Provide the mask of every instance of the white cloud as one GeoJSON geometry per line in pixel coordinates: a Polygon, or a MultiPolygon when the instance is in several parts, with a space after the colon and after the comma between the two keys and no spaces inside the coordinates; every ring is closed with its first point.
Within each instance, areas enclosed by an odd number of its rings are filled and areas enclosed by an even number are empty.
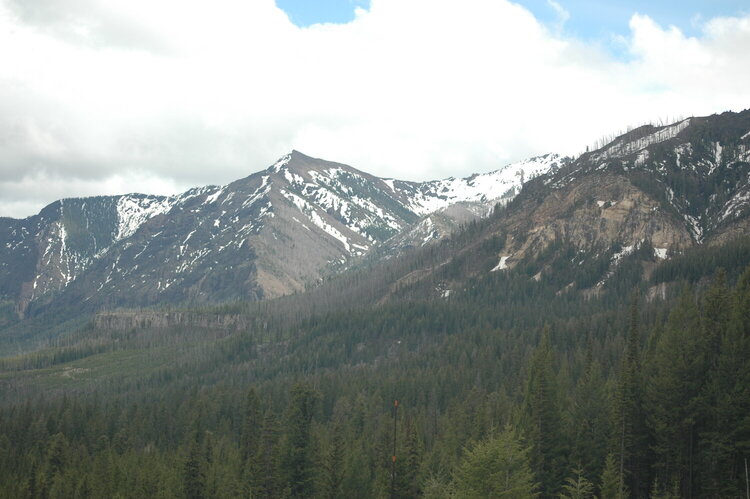
{"type": "Polygon", "coordinates": [[[207,183],[225,183],[263,168],[292,148],[384,176],[423,179],[491,170],[516,159],[552,151],[574,154],[603,134],[662,116],[704,114],[748,107],[750,92],[750,17],[706,20],[700,38],[689,38],[675,28],[663,28],[645,16],[633,15],[630,35],[621,41],[633,59],[625,63],[598,47],[568,38],[538,22],[526,9],[504,0],[372,0],[370,11],[358,9],[353,23],[296,28],[271,0],[219,0],[208,3],[197,0],[36,0],[0,0],[0,215],[26,216],[59,197],[125,191],[164,192],[207,183]]]}
{"type": "Polygon", "coordinates": [[[550,8],[556,12],[557,18],[557,22],[556,27],[559,32],[563,28],[565,23],[569,20],[570,14],[562,5],[554,0],[547,0],[547,3],[550,8]]]}

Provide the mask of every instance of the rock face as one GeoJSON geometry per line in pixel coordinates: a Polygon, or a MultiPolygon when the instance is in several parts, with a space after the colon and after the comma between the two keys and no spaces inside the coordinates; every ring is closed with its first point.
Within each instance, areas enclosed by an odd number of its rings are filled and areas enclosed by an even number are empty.
{"type": "MultiPolygon", "coordinates": [[[[566,279],[559,292],[575,289],[596,296],[620,264],[632,255],[646,275],[657,262],[694,245],[719,243],[750,233],[750,110],[701,118],[692,118],[667,126],[645,126],[622,135],[600,149],[584,154],[572,162],[524,184],[523,191],[504,208],[499,209],[476,235],[458,243],[441,264],[414,270],[397,284],[412,285],[417,292],[449,296],[449,291],[463,287],[474,275],[520,268],[536,281],[543,278],[566,279]],[[556,269],[575,264],[581,270],[554,277],[556,269]]],[[[411,231],[423,230],[418,236],[430,233],[439,213],[435,213],[411,231]]]]}
{"type": "Polygon", "coordinates": [[[607,250],[615,243],[625,247],[633,247],[644,241],[649,241],[656,248],[672,251],[680,251],[695,244],[689,229],[682,220],[661,206],[659,202],[634,186],[627,178],[609,173],[602,173],[589,176],[554,190],[539,202],[530,199],[519,209],[503,220],[502,227],[507,236],[504,251],[507,257],[506,264],[509,268],[525,258],[538,255],[554,242],[563,241],[570,243],[580,252],[593,254],[607,250]]]}
{"type": "Polygon", "coordinates": [[[206,186],[172,197],[134,195],[62,200],[47,207],[39,215],[22,220],[0,219],[0,299],[14,301],[19,314],[34,313],[53,307],[90,309],[151,306],[158,303],[198,304],[269,298],[300,291],[391,238],[414,229],[436,209],[445,223],[431,238],[442,237],[460,222],[483,215],[496,202],[513,198],[524,180],[558,167],[564,161],[553,154],[512,165],[498,171],[466,178],[417,183],[375,177],[345,165],[311,158],[294,150],[267,169],[224,186],[206,186]]]}
{"type": "Polygon", "coordinates": [[[622,135],[599,150],[585,154],[558,172],[528,184],[515,209],[503,219],[502,226],[508,235],[504,251],[509,268],[530,255],[538,254],[553,241],[565,240],[582,252],[602,252],[614,244],[626,248],[633,248],[648,240],[660,257],[696,244],[720,242],[748,233],[750,208],[750,110],[701,118],[690,118],[668,126],[645,126],[622,135]]]}

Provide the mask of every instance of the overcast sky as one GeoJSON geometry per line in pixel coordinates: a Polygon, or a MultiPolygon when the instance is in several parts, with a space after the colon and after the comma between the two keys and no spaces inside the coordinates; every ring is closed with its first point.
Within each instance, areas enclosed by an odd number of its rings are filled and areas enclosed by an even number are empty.
{"type": "Polygon", "coordinates": [[[496,169],[512,161],[549,152],[576,154],[603,135],[654,119],[707,114],[750,107],[750,12],[720,1],[725,10],[691,13],[689,27],[677,1],[674,22],[665,11],[650,15],[620,6],[600,19],[625,28],[595,33],[576,24],[583,0],[511,3],[503,0],[346,0],[354,13],[335,24],[292,23],[299,13],[280,10],[272,0],[0,0],[0,216],[25,217],[58,198],[124,192],[175,193],[196,185],[223,184],[267,167],[290,149],[348,164],[380,176],[417,180],[467,175],[496,169]]]}

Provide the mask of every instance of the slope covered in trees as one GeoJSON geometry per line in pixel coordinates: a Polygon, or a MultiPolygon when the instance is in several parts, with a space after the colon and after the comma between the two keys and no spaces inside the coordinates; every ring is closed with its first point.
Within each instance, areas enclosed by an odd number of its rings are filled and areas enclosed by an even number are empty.
{"type": "MultiPolygon", "coordinates": [[[[467,272],[475,262],[467,256],[436,271],[440,281],[449,274],[457,285],[452,294],[430,293],[435,281],[421,280],[390,287],[387,278],[368,280],[368,269],[347,278],[351,288],[332,282],[326,294],[293,296],[278,303],[196,311],[211,315],[238,314],[254,319],[236,331],[189,325],[123,330],[89,328],[51,343],[45,351],[3,360],[0,376],[0,497],[430,497],[671,497],[739,497],[745,489],[744,460],[750,450],[750,362],[750,272],[736,272],[749,264],[742,240],[707,250],[731,272],[687,265],[694,252],[658,264],[648,250],[625,257],[600,296],[588,296],[581,290],[561,292],[578,263],[567,261],[564,243],[540,259],[504,272],[467,272]],[[338,288],[353,294],[343,309],[329,304],[338,288]],[[396,463],[392,461],[394,437],[393,402],[400,400],[396,423],[396,463]],[[540,280],[532,279],[541,265],[557,270],[540,280]],[[367,301],[386,290],[389,299],[373,304],[367,301]],[[652,268],[651,279],[643,278],[643,268],[652,268]]],[[[409,268],[442,261],[455,245],[486,229],[477,223],[443,244],[391,265],[409,268]]],[[[474,255],[497,250],[477,243],[474,255]]]]}

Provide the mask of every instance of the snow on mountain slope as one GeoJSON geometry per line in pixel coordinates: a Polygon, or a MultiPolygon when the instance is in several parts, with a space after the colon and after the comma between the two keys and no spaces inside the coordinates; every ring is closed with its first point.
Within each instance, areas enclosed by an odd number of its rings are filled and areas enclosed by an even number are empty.
{"type": "MultiPolygon", "coordinates": [[[[22,224],[27,238],[38,251],[16,252],[14,258],[24,258],[25,274],[13,277],[20,287],[9,286],[12,272],[1,273],[13,258],[0,256],[0,280],[2,295],[22,301],[21,309],[33,301],[59,301],[64,307],[84,303],[112,306],[144,306],[159,302],[208,302],[263,298],[299,291],[395,236],[406,235],[401,244],[407,247],[416,236],[421,244],[444,237],[460,223],[486,215],[497,202],[506,202],[516,195],[524,181],[558,168],[567,160],[551,154],[509,165],[492,173],[420,183],[382,179],[342,164],[315,159],[293,150],[269,168],[226,185],[198,187],[172,197],[133,195],[65,200],[55,203],[27,221],[12,221],[12,226],[22,224]],[[65,290],[62,302],[52,296],[65,290]]],[[[8,255],[23,245],[18,241],[0,238],[8,255]]]]}
{"type": "Polygon", "coordinates": [[[456,203],[467,202],[479,203],[498,202],[506,202],[513,198],[520,190],[522,184],[531,179],[557,169],[564,165],[569,160],[556,154],[547,154],[510,164],[496,171],[459,179],[451,178],[427,182],[417,185],[416,189],[404,182],[389,180],[390,184],[410,198],[408,205],[410,209],[422,217],[456,203]]]}
{"type": "Polygon", "coordinates": [[[128,195],[119,196],[116,207],[118,224],[116,233],[113,238],[115,242],[126,238],[130,236],[142,225],[151,218],[157,215],[167,213],[171,208],[174,203],[174,198],[128,195]]]}
{"type": "Polygon", "coordinates": [[[165,197],[131,194],[120,196],[105,196],[86,198],[69,198],[58,201],[44,208],[39,214],[22,220],[0,219],[0,299],[12,299],[18,302],[20,312],[30,302],[64,288],[88,270],[91,265],[105,254],[119,241],[129,238],[137,229],[154,216],[167,212],[170,208],[170,199],[165,197]]]}

